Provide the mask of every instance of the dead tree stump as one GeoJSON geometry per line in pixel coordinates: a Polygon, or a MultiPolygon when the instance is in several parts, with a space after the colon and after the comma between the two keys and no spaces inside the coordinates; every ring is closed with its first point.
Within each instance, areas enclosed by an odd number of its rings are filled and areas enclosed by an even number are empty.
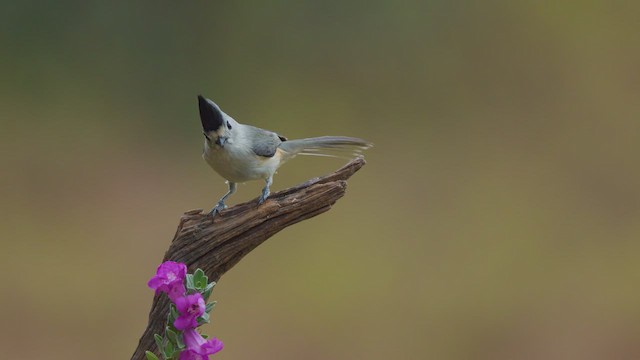
{"type": "MultiPolygon", "coordinates": [[[[198,209],[186,212],[181,218],[175,235],[163,261],[170,260],[185,263],[191,271],[200,267],[212,281],[216,281],[252,250],[274,234],[291,225],[310,218],[329,210],[334,203],[345,194],[347,180],[366,163],[362,157],[358,157],[332,174],[310,180],[302,184],[273,194],[259,207],[255,201],[247,202],[222,211],[214,218],[198,209]]],[[[168,297],[159,295],[154,297],[148,320],[148,324],[133,355],[131,360],[145,360],[145,350],[157,351],[153,334],[163,334],[169,302],[168,297]]]]}

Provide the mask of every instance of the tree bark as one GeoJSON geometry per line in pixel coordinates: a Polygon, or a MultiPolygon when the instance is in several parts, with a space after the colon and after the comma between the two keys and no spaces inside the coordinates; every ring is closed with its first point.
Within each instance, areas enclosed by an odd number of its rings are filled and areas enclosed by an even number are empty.
{"type": "MultiPolygon", "coordinates": [[[[200,267],[212,281],[218,281],[221,276],[241,260],[248,253],[270,237],[286,227],[328,211],[335,202],[345,194],[347,180],[366,163],[362,157],[358,157],[333,173],[319,178],[315,178],[297,186],[273,194],[259,207],[256,201],[247,202],[222,211],[214,218],[200,209],[188,211],[182,216],[171,244],[164,257],[164,261],[170,260],[185,263],[191,272],[200,267]]],[[[154,297],[148,320],[148,324],[133,355],[131,360],[145,360],[145,350],[158,351],[153,337],[155,333],[163,334],[169,303],[168,298],[161,294],[154,297]]]]}

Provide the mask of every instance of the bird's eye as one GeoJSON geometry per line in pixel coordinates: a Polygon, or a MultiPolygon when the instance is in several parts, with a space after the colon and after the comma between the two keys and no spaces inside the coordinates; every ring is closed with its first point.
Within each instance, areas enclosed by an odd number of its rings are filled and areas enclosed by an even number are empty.
{"type": "Polygon", "coordinates": [[[229,130],[233,128],[232,127],[230,123],[228,121],[227,123],[227,127],[229,130]]]}

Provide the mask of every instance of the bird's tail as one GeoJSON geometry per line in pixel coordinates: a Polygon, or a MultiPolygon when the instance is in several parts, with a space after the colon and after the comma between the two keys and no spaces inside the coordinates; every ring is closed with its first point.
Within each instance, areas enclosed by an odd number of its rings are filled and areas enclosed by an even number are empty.
{"type": "Polygon", "coordinates": [[[291,158],[297,154],[304,155],[323,156],[349,158],[360,155],[362,151],[374,146],[369,142],[358,138],[339,136],[324,136],[320,137],[310,138],[290,140],[285,141],[280,144],[280,148],[286,152],[291,158]]]}

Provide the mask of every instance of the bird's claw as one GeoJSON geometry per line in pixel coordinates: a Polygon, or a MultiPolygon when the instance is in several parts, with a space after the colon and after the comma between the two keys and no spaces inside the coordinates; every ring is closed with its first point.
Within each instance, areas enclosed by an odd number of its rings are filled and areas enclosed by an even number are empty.
{"type": "Polygon", "coordinates": [[[258,205],[260,205],[264,203],[268,197],[270,193],[269,190],[263,190],[262,194],[261,195],[258,199],[258,205]]]}
{"type": "Polygon", "coordinates": [[[214,217],[221,211],[227,208],[227,205],[223,202],[218,202],[217,205],[208,213],[213,217],[214,217]]]}

